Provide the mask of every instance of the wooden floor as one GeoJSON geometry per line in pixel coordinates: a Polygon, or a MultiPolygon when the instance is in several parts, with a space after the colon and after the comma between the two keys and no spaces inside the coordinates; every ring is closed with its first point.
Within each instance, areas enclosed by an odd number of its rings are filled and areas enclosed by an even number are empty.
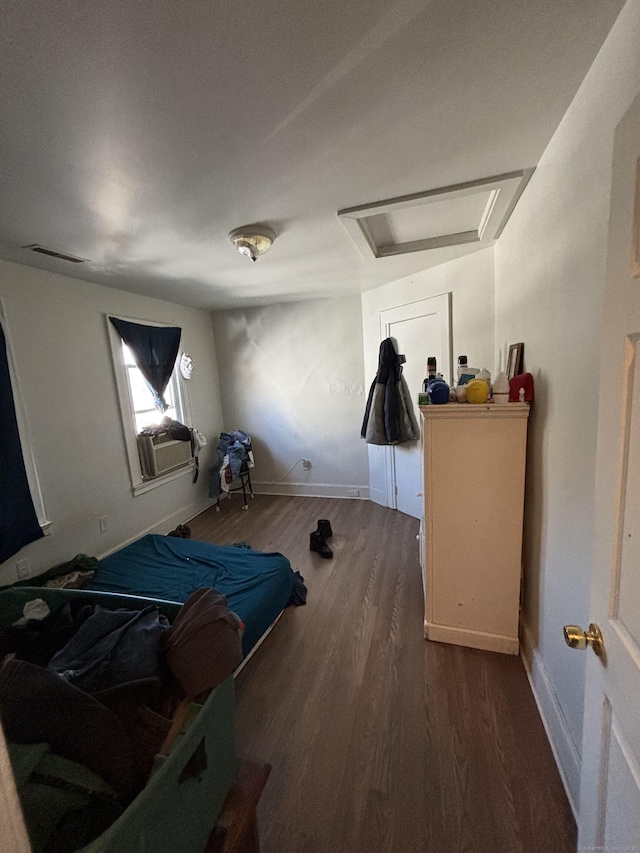
{"type": "Polygon", "coordinates": [[[195,538],[226,544],[246,539],[257,550],[280,550],[303,575],[309,590],[307,606],[288,609],[237,679],[237,732],[240,752],[272,764],[273,770],[258,809],[263,853],[484,853],[563,853],[577,849],[575,825],[520,658],[424,641],[422,589],[416,538],[418,521],[366,501],[256,496],[247,512],[241,510],[241,499],[234,495],[218,513],[211,509],[190,523],[195,538]],[[324,560],[309,550],[309,534],[320,517],[331,519],[334,560],[324,560]]]}

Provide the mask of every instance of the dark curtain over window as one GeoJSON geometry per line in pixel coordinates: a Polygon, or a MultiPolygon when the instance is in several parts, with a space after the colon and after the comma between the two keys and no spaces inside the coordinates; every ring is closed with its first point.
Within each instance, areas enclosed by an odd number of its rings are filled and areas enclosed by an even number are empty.
{"type": "Polygon", "coordinates": [[[180,343],[181,327],[159,327],[139,324],[111,317],[109,319],[132,352],[135,361],[147,383],[154,397],[154,406],[163,413],[168,407],[163,396],[174,368],[180,343]]]}
{"type": "Polygon", "coordinates": [[[31,496],[24,463],[10,378],[5,336],[0,324],[0,564],[17,553],[21,548],[44,535],[38,521],[31,496]]]}

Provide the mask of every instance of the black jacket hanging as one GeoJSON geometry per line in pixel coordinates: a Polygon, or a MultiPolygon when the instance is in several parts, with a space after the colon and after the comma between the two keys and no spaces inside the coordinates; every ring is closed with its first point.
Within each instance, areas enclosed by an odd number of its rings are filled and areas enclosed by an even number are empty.
{"type": "Polygon", "coordinates": [[[402,364],[405,360],[404,355],[398,355],[391,338],[387,338],[380,344],[378,371],[370,389],[361,431],[361,435],[369,444],[388,445],[419,439],[419,430],[415,417],[406,381],[402,375],[402,364]]]}

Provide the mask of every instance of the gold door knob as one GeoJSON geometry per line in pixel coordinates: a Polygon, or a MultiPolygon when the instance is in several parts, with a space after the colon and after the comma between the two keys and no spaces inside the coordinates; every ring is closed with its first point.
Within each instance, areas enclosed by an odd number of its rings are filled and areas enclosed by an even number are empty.
{"type": "Polygon", "coordinates": [[[604,650],[604,646],[602,634],[598,625],[592,622],[589,626],[589,631],[584,631],[580,626],[574,625],[570,625],[564,626],[564,636],[566,644],[571,648],[583,650],[590,646],[597,656],[601,656],[604,650]]]}

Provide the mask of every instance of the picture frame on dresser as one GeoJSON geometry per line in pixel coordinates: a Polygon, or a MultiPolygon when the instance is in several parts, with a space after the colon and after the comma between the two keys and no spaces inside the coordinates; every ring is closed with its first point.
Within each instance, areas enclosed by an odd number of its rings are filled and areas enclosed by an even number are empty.
{"type": "Polygon", "coordinates": [[[507,364],[507,378],[510,380],[523,372],[524,342],[514,344],[510,345],[509,350],[507,364]]]}

